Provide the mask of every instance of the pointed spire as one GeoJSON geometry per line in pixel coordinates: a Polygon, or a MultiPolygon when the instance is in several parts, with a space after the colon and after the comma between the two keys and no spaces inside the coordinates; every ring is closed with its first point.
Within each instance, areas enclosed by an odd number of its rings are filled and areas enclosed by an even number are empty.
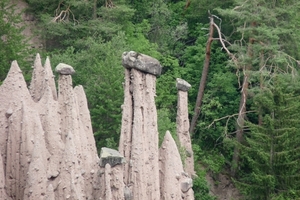
{"type": "Polygon", "coordinates": [[[13,61],[10,69],[7,76],[0,87],[1,88],[0,91],[10,91],[9,94],[10,97],[12,94],[12,92],[21,93],[19,92],[23,91],[22,94],[25,92],[26,93],[28,93],[28,91],[26,83],[24,77],[20,68],[17,62],[18,61],[13,61]]]}
{"type": "Polygon", "coordinates": [[[49,57],[47,57],[45,63],[44,67],[45,73],[45,79],[48,83],[48,85],[50,86],[52,93],[54,101],[55,100],[57,100],[57,92],[54,78],[55,76],[53,74],[51,66],[49,57]]]}
{"type": "Polygon", "coordinates": [[[41,62],[41,59],[39,54],[37,54],[35,59],[33,68],[32,77],[29,89],[33,100],[36,102],[38,102],[41,98],[43,96],[45,85],[45,72],[41,62]]]}
{"type": "Polygon", "coordinates": [[[162,173],[160,174],[161,188],[161,193],[162,199],[181,199],[180,181],[181,175],[183,172],[183,167],[179,152],[175,142],[171,135],[169,131],[167,131],[164,137],[160,150],[160,169],[162,173]]]}
{"type": "Polygon", "coordinates": [[[9,121],[8,119],[18,110],[21,108],[21,102],[27,100],[31,100],[31,97],[21,70],[18,65],[17,61],[13,61],[10,69],[5,79],[0,87],[0,113],[6,113],[0,116],[0,151],[5,164],[6,162],[6,154],[8,142],[7,143],[8,135],[8,129],[7,129],[9,121]]]}
{"type": "Polygon", "coordinates": [[[43,96],[38,103],[39,114],[43,116],[41,119],[43,127],[45,134],[46,145],[48,150],[49,150],[50,156],[48,160],[48,164],[47,177],[52,180],[51,183],[58,182],[55,178],[59,175],[61,166],[60,165],[63,155],[64,144],[63,144],[59,125],[60,119],[58,116],[59,110],[57,101],[53,99],[52,92],[50,87],[46,82],[46,88],[43,96]]]}
{"type": "Polygon", "coordinates": [[[12,62],[11,67],[8,73],[7,77],[14,73],[22,73],[21,69],[20,69],[18,64],[16,60],[15,60],[13,61],[12,62]]]}
{"type": "Polygon", "coordinates": [[[160,188],[161,195],[161,199],[182,199],[187,200],[194,199],[193,195],[192,184],[193,182],[184,171],[180,155],[176,144],[174,140],[169,131],[167,131],[160,149],[160,168],[161,172],[160,177],[160,181],[161,190],[160,188]]]}

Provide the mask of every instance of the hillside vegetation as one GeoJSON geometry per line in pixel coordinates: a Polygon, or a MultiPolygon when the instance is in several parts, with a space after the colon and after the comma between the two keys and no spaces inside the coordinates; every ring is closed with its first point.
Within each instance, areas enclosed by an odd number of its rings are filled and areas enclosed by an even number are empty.
{"type": "MultiPolygon", "coordinates": [[[[158,118],[160,138],[169,130],[175,133],[177,96],[175,78],[181,78],[193,85],[189,92],[189,104],[192,138],[198,177],[194,181],[195,199],[216,199],[209,194],[209,189],[205,180],[205,175],[208,171],[218,184],[218,174],[222,173],[232,180],[245,199],[300,199],[299,155],[300,133],[300,89],[299,69],[300,59],[300,36],[298,32],[300,28],[300,2],[296,0],[253,0],[249,1],[241,0],[214,1],[196,0],[71,0],[54,1],[50,0],[26,0],[29,6],[25,12],[32,13],[37,23],[37,34],[44,40],[42,57],[50,56],[53,67],[62,62],[72,65],[77,73],[73,76],[74,84],[83,85],[88,99],[94,133],[99,149],[104,146],[117,148],[121,122],[121,106],[123,102],[123,92],[124,70],[121,64],[121,56],[124,51],[133,50],[157,58],[163,66],[163,72],[157,81],[157,93],[156,104],[158,111],[158,118]]],[[[12,60],[17,60],[26,76],[31,72],[31,58],[32,52],[21,33],[24,27],[20,27],[20,14],[14,14],[15,7],[11,5],[9,0],[1,0],[0,5],[0,85],[6,75],[12,60]]]]}

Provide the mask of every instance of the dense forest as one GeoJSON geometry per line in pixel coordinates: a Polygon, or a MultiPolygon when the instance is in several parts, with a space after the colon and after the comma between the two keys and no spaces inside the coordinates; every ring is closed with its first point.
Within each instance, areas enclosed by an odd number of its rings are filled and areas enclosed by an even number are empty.
{"type": "MultiPolygon", "coordinates": [[[[157,96],[156,100],[160,138],[169,130],[175,134],[177,95],[174,79],[181,78],[189,82],[193,86],[189,91],[189,109],[191,124],[191,133],[198,177],[194,181],[195,198],[208,200],[217,198],[208,194],[209,189],[205,180],[205,174],[209,172],[217,176],[220,172],[230,177],[245,199],[300,199],[300,101],[300,79],[299,75],[300,57],[300,1],[294,0],[135,0],[25,0],[30,7],[23,12],[32,13],[37,24],[37,34],[43,39],[44,47],[40,52],[43,58],[50,56],[53,67],[62,62],[72,65],[76,71],[73,80],[75,85],[83,85],[88,99],[94,133],[99,150],[103,146],[117,148],[121,122],[121,106],[123,102],[123,92],[124,70],[121,64],[121,56],[124,51],[133,50],[157,58],[163,66],[163,73],[157,80],[157,96]]],[[[30,59],[36,50],[30,48],[22,33],[24,27],[20,26],[20,14],[15,14],[15,7],[10,0],[0,0],[0,84],[4,79],[13,60],[17,60],[26,77],[30,77],[32,60],[30,59]]]]}

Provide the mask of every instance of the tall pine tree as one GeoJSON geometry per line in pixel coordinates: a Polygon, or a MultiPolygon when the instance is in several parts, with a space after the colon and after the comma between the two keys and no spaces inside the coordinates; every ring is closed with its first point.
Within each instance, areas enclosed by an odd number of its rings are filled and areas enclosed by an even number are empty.
{"type": "Polygon", "coordinates": [[[239,145],[241,150],[241,159],[243,162],[240,173],[241,177],[237,183],[243,193],[251,199],[296,199],[300,198],[300,163],[299,159],[300,155],[300,108],[299,77],[292,77],[288,74],[283,75],[275,75],[268,86],[258,92],[254,98],[254,109],[259,110],[262,117],[262,124],[251,123],[247,123],[249,131],[245,133],[245,141],[239,145]]]}

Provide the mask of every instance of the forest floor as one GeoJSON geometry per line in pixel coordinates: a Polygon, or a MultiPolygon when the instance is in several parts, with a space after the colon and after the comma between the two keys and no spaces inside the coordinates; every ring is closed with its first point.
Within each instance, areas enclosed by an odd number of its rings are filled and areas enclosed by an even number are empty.
{"type": "Polygon", "coordinates": [[[234,186],[233,181],[232,181],[230,176],[226,174],[222,173],[216,174],[211,173],[213,172],[208,172],[206,176],[206,179],[210,188],[210,194],[217,197],[218,200],[237,200],[242,199],[242,195],[239,193],[238,189],[234,186]]]}

